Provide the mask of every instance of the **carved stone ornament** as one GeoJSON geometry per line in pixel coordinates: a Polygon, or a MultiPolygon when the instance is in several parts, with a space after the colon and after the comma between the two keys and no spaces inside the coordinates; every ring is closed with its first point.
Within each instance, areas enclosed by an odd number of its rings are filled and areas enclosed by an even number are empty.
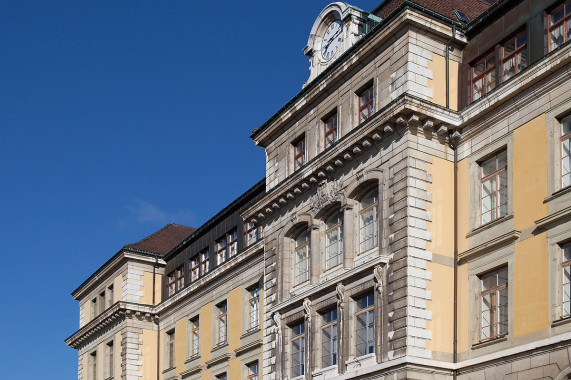
{"type": "Polygon", "coordinates": [[[376,265],[374,269],[374,274],[373,272],[376,282],[376,287],[375,285],[376,290],[380,293],[382,293],[383,289],[382,276],[382,269],[380,265],[376,265]]]}
{"type": "Polygon", "coordinates": [[[308,321],[311,317],[311,301],[307,298],[303,300],[303,305],[305,316],[305,317],[308,321]]]}
{"type": "Polygon", "coordinates": [[[345,289],[343,284],[339,283],[340,284],[337,284],[336,290],[338,306],[341,310],[343,308],[344,304],[344,293],[345,289]]]}
{"type": "Polygon", "coordinates": [[[274,323],[274,329],[275,333],[279,336],[281,336],[281,316],[279,312],[275,312],[272,316],[274,323]]]}
{"type": "Polygon", "coordinates": [[[310,202],[310,206],[312,211],[316,213],[322,209],[325,206],[335,201],[340,200],[343,194],[342,186],[342,182],[339,180],[335,180],[331,181],[325,181],[321,182],[317,189],[316,193],[311,197],[310,202]]]}

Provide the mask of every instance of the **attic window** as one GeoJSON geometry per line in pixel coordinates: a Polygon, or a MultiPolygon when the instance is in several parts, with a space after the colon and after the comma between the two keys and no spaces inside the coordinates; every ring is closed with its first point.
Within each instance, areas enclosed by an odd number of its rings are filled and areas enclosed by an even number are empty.
{"type": "Polygon", "coordinates": [[[454,10],[454,12],[457,18],[461,21],[465,23],[469,23],[470,21],[470,20],[467,15],[463,12],[458,10],[454,10]]]}

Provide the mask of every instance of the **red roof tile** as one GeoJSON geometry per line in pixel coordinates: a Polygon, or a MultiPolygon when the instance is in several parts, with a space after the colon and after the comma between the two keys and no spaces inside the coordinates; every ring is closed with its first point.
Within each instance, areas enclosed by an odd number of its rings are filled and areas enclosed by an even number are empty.
{"type": "MultiPolygon", "coordinates": [[[[410,1],[456,21],[463,22],[458,19],[454,13],[454,10],[458,10],[463,12],[472,20],[490,6],[490,4],[483,0],[410,0],[410,1]]],[[[385,4],[381,5],[375,12],[376,15],[382,18],[386,17],[405,0],[387,0],[385,4]]]]}
{"type": "Polygon", "coordinates": [[[172,222],[159,230],[137,242],[124,245],[123,248],[134,249],[163,255],[169,252],[173,248],[179,244],[193,232],[197,229],[195,228],[173,223],[172,222]]]}

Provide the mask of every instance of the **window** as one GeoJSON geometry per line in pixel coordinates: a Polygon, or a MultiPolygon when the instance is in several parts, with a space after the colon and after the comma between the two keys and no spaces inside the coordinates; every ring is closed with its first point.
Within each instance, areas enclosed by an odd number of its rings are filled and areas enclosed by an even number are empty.
{"type": "Polygon", "coordinates": [[[173,295],[178,291],[182,289],[184,285],[184,266],[181,266],[175,270],[168,275],[168,295],[169,297],[173,295]]]}
{"type": "Polygon", "coordinates": [[[331,216],[326,222],[326,245],[325,249],[326,259],[326,270],[334,267],[342,263],[343,259],[343,215],[342,211],[338,211],[331,216]]]}
{"type": "Polygon", "coordinates": [[[104,379],[108,379],[113,377],[114,375],[114,362],[113,341],[111,341],[107,343],[105,347],[106,351],[105,356],[105,360],[104,379]]]}
{"type": "Polygon", "coordinates": [[[113,303],[114,299],[113,284],[112,284],[107,287],[107,306],[105,307],[110,307],[113,303]]]}
{"type": "Polygon", "coordinates": [[[257,361],[247,365],[248,371],[248,380],[258,380],[259,378],[259,366],[257,361]]]}
{"type": "Polygon", "coordinates": [[[227,242],[226,237],[218,241],[217,241],[216,245],[217,261],[217,265],[220,265],[226,261],[227,249],[227,242]]]}
{"type": "Polygon", "coordinates": [[[191,341],[190,356],[195,356],[199,354],[200,334],[200,332],[199,317],[197,316],[190,321],[191,327],[191,341]]]}
{"type": "Polygon", "coordinates": [[[556,8],[548,14],[548,27],[549,43],[548,41],[549,52],[560,46],[564,43],[567,42],[571,34],[571,25],[569,22],[571,15],[571,1],[567,1],[556,8]]]}
{"type": "Polygon", "coordinates": [[[507,151],[504,150],[481,163],[482,174],[481,185],[481,220],[482,224],[490,222],[507,214],[508,200],[507,151]]]}
{"type": "Polygon", "coordinates": [[[293,143],[294,161],[294,171],[296,171],[302,167],[305,163],[305,135],[303,135],[303,136],[293,143]]]}
{"type": "Polygon", "coordinates": [[[221,373],[223,374],[216,375],[216,380],[227,380],[227,374],[225,373],[221,373]]]}
{"type": "Polygon", "coordinates": [[[359,96],[359,123],[361,123],[368,119],[374,112],[374,98],[373,87],[372,85],[362,92],[359,96]]]}
{"type": "Polygon", "coordinates": [[[96,380],[97,378],[97,353],[98,352],[94,351],[89,355],[88,360],[88,380],[96,380]]]}
{"type": "Polygon", "coordinates": [[[257,242],[261,237],[261,227],[252,222],[247,222],[244,226],[246,242],[246,246],[249,246],[257,242]]]}
{"type": "Polygon", "coordinates": [[[513,76],[518,73],[527,66],[527,36],[524,30],[503,44],[502,49],[502,81],[506,81],[513,76]]]}
{"type": "Polygon", "coordinates": [[[216,244],[217,258],[217,265],[220,265],[225,262],[227,258],[233,257],[237,252],[237,230],[234,230],[226,235],[225,237],[220,239],[216,244]]]}
{"type": "Polygon", "coordinates": [[[356,300],[356,312],[355,316],[356,320],[356,355],[357,357],[372,353],[374,352],[374,293],[372,292],[356,300]]]}
{"type": "Polygon", "coordinates": [[[325,150],[326,149],[333,145],[337,140],[337,114],[335,113],[324,121],[325,150]]]}
{"type": "Polygon", "coordinates": [[[507,334],[508,330],[508,273],[507,266],[493,272],[481,276],[482,289],[481,294],[482,301],[481,310],[481,340],[483,341],[503,336],[507,334]]]}
{"type": "Polygon", "coordinates": [[[237,235],[237,230],[235,230],[228,234],[228,258],[230,258],[236,255],[237,251],[237,239],[238,233],[237,235]]]}
{"type": "Polygon", "coordinates": [[[295,272],[294,285],[301,284],[309,279],[310,259],[310,230],[306,230],[298,236],[295,242],[295,272]]]}
{"type": "Polygon", "coordinates": [[[197,280],[200,276],[200,255],[197,255],[195,258],[191,259],[190,265],[191,277],[191,282],[193,282],[197,280]]]}
{"type": "Polygon", "coordinates": [[[571,115],[561,120],[561,187],[563,188],[571,185],[571,119],[571,115]]]}
{"type": "Polygon", "coordinates": [[[166,333],[166,358],[167,368],[174,368],[175,366],[175,332],[176,331],[172,330],[166,333]]]}
{"type": "Polygon", "coordinates": [[[106,299],[105,295],[105,291],[103,291],[98,295],[97,300],[97,314],[101,314],[105,309],[106,299]]]}
{"type": "Polygon", "coordinates": [[[360,203],[360,252],[364,252],[378,246],[379,215],[379,202],[377,189],[373,189],[364,196],[360,203]]]}
{"type": "Polygon", "coordinates": [[[93,319],[98,315],[97,308],[97,298],[93,298],[91,302],[91,308],[90,312],[91,316],[91,319],[93,319]]]}
{"type": "Polygon", "coordinates": [[[333,309],[322,315],[322,325],[321,329],[322,335],[321,344],[322,348],[321,353],[322,359],[321,363],[323,369],[324,368],[337,364],[337,309],[333,309]]]}
{"type": "Polygon", "coordinates": [[[253,330],[259,328],[260,308],[260,289],[257,285],[254,289],[250,290],[249,295],[250,296],[249,301],[249,330],[253,330]]]}
{"type": "Polygon", "coordinates": [[[305,358],[305,326],[303,322],[291,327],[292,336],[291,341],[291,377],[295,377],[300,376],[305,374],[304,360],[305,358]]]}
{"type": "Polygon", "coordinates": [[[228,319],[227,308],[227,303],[223,302],[217,306],[218,310],[218,343],[221,344],[227,342],[227,323],[228,319]]]}
{"type": "Polygon", "coordinates": [[[204,276],[209,270],[209,252],[210,251],[206,250],[201,253],[200,254],[200,266],[201,276],[204,276]]]}
{"type": "Polygon", "coordinates": [[[493,52],[472,65],[472,100],[473,102],[496,87],[495,68],[495,55],[493,52]]]}

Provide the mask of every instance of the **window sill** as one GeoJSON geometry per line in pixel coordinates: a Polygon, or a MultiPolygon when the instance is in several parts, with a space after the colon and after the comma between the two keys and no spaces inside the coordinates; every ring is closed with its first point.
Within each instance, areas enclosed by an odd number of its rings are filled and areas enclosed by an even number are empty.
{"type": "Polygon", "coordinates": [[[347,371],[352,371],[372,365],[376,364],[376,357],[375,353],[370,353],[372,354],[368,354],[351,359],[346,361],[347,369],[347,371]]]}
{"type": "Polygon", "coordinates": [[[507,214],[485,224],[479,226],[473,229],[466,234],[467,239],[468,238],[478,234],[481,232],[494,227],[508,220],[510,220],[514,218],[514,214],[512,212],[511,214],[507,214]]]}
{"type": "Polygon", "coordinates": [[[258,327],[251,329],[247,330],[244,334],[241,335],[240,339],[243,339],[261,332],[259,325],[258,327]]]}
{"type": "Polygon", "coordinates": [[[336,364],[331,366],[314,370],[312,373],[312,377],[318,377],[323,376],[323,378],[329,378],[333,376],[338,373],[338,365],[336,364]]]}
{"type": "Polygon", "coordinates": [[[473,349],[477,349],[485,347],[503,342],[507,341],[507,334],[506,334],[480,342],[473,344],[471,348],[473,349]]]}
{"type": "Polygon", "coordinates": [[[213,353],[226,347],[227,349],[228,345],[228,342],[226,341],[222,342],[221,342],[214,346],[211,351],[213,353]]]}
{"type": "Polygon", "coordinates": [[[569,323],[571,323],[571,315],[565,315],[556,320],[553,321],[551,325],[551,327],[555,327],[563,325],[569,323]]]}
{"type": "Polygon", "coordinates": [[[162,375],[163,374],[167,373],[176,369],[176,367],[174,366],[169,368],[168,368],[162,371],[162,375]]]}
{"type": "Polygon", "coordinates": [[[554,192],[549,196],[545,198],[544,198],[543,202],[544,204],[548,203],[553,200],[564,195],[571,193],[571,185],[560,189],[554,192]]]}
{"type": "Polygon", "coordinates": [[[186,359],[184,363],[187,364],[196,360],[200,359],[200,354],[196,354],[196,355],[191,356],[187,359],[186,359]]]}

